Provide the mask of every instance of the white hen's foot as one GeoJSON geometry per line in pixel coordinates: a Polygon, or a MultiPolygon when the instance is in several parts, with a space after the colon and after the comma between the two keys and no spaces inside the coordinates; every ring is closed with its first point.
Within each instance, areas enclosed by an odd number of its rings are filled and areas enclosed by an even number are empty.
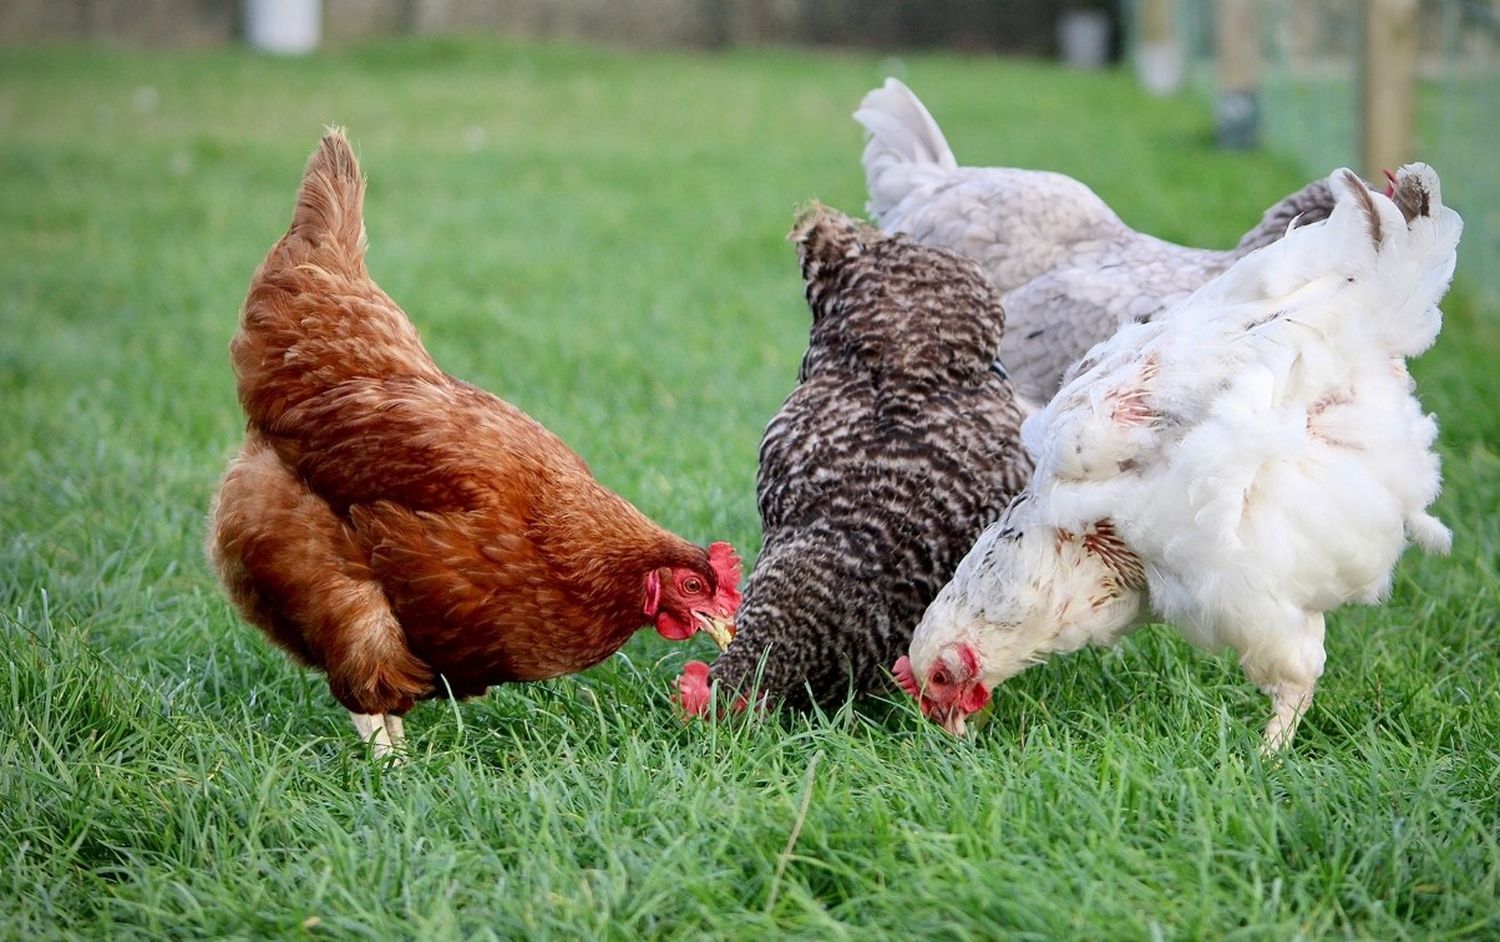
{"type": "Polygon", "coordinates": [[[1314,691],[1314,684],[1302,684],[1284,683],[1266,689],[1272,699],[1273,715],[1266,727],[1261,750],[1262,755],[1272,755],[1282,751],[1288,747],[1301,720],[1312,700],[1314,691]]]}
{"type": "Polygon", "coordinates": [[[404,731],[400,718],[384,714],[364,714],[351,712],[352,721],[361,740],[371,745],[375,759],[382,758],[392,754],[404,744],[404,731]]]}

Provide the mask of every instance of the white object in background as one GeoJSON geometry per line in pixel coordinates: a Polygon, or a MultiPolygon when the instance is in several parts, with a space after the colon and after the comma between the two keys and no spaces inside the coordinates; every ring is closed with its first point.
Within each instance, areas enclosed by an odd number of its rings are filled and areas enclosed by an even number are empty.
{"type": "Polygon", "coordinates": [[[1070,10],[1063,12],[1058,22],[1058,36],[1061,58],[1064,64],[1071,68],[1082,69],[1101,69],[1108,64],[1111,25],[1109,15],[1101,10],[1070,10]]]}
{"type": "Polygon", "coordinates": [[[1148,93],[1158,96],[1168,96],[1178,92],[1183,88],[1185,73],[1183,53],[1177,43],[1170,41],[1142,43],[1136,54],[1135,61],[1138,80],[1148,93]]]}
{"type": "Polygon", "coordinates": [[[320,43],[322,20],[322,0],[244,0],[246,39],[251,48],[286,55],[299,55],[314,51],[320,43]]]}

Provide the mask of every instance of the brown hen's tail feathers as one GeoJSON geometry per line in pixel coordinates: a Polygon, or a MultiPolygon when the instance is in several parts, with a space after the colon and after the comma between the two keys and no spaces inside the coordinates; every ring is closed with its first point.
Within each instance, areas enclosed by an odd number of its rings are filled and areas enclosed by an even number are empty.
{"type": "Polygon", "coordinates": [[[298,195],[291,227],[282,245],[282,262],[292,265],[311,263],[337,273],[359,277],[365,276],[364,261],[366,239],[363,218],[364,180],[356,157],[341,127],[330,127],[309,159],[298,195]]]}
{"type": "Polygon", "coordinates": [[[251,281],[237,333],[229,345],[241,402],[252,424],[263,429],[278,428],[299,407],[348,381],[404,377],[440,382],[444,376],[426,352],[415,329],[402,310],[369,277],[364,261],[365,243],[362,208],[364,183],[356,157],[341,129],[334,128],[324,136],[310,158],[296,200],[290,229],[271,249],[251,281]]]}

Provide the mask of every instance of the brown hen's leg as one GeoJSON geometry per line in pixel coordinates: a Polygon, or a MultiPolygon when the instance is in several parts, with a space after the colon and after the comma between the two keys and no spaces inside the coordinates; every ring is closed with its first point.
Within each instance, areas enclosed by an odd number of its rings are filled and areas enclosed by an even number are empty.
{"type": "Polygon", "coordinates": [[[371,746],[377,759],[392,753],[393,745],[385,725],[385,717],[381,714],[367,714],[351,712],[353,724],[360,739],[371,746]]]}
{"type": "Polygon", "coordinates": [[[400,756],[405,746],[403,723],[400,717],[393,714],[366,714],[351,712],[352,721],[361,740],[371,745],[374,757],[378,759],[390,755],[400,756]]]}
{"type": "MultiPolygon", "coordinates": [[[[326,671],[331,693],[353,714],[374,715],[404,712],[418,699],[432,692],[432,673],[406,646],[405,635],[348,524],[293,474],[267,444],[252,435],[226,473],[214,510],[209,549],[227,591],[243,615],[300,660],[326,671]]],[[[386,741],[390,739],[388,724],[382,721],[386,741]]]]}

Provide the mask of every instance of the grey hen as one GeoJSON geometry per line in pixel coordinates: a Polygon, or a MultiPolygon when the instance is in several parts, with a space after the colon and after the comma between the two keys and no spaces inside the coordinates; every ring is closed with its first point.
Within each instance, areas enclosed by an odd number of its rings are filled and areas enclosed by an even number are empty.
{"type": "Polygon", "coordinates": [[[762,695],[794,706],[829,705],[870,690],[910,639],[914,626],[969,546],[1026,483],[1032,465],[1019,443],[1020,414],[1007,379],[995,366],[1004,317],[995,292],[975,265],[957,254],[881,232],[818,205],[802,216],[789,238],[797,244],[813,322],[797,386],[768,426],[759,451],[758,500],[764,543],[737,617],[738,635],[710,670],[701,663],[689,664],[679,684],[688,714],[708,711],[710,682],[739,695],[757,685],[762,695]]]}
{"type": "Polygon", "coordinates": [[[1131,229],[1087,185],[1059,173],[999,167],[960,167],[937,124],[915,94],[897,79],[887,79],[884,86],[867,93],[854,117],[871,133],[863,155],[872,216],[885,231],[909,234],[923,244],[953,249],[975,259],[1001,294],[1008,325],[1000,355],[1028,412],[1045,404],[1060,387],[1065,371],[1096,343],[1111,336],[1123,324],[1148,321],[1252,251],[1279,239],[1295,221],[1299,226],[1327,218],[1335,201],[1325,180],[1316,181],[1273,205],[1232,250],[1219,251],[1180,246],[1131,229]]]}

